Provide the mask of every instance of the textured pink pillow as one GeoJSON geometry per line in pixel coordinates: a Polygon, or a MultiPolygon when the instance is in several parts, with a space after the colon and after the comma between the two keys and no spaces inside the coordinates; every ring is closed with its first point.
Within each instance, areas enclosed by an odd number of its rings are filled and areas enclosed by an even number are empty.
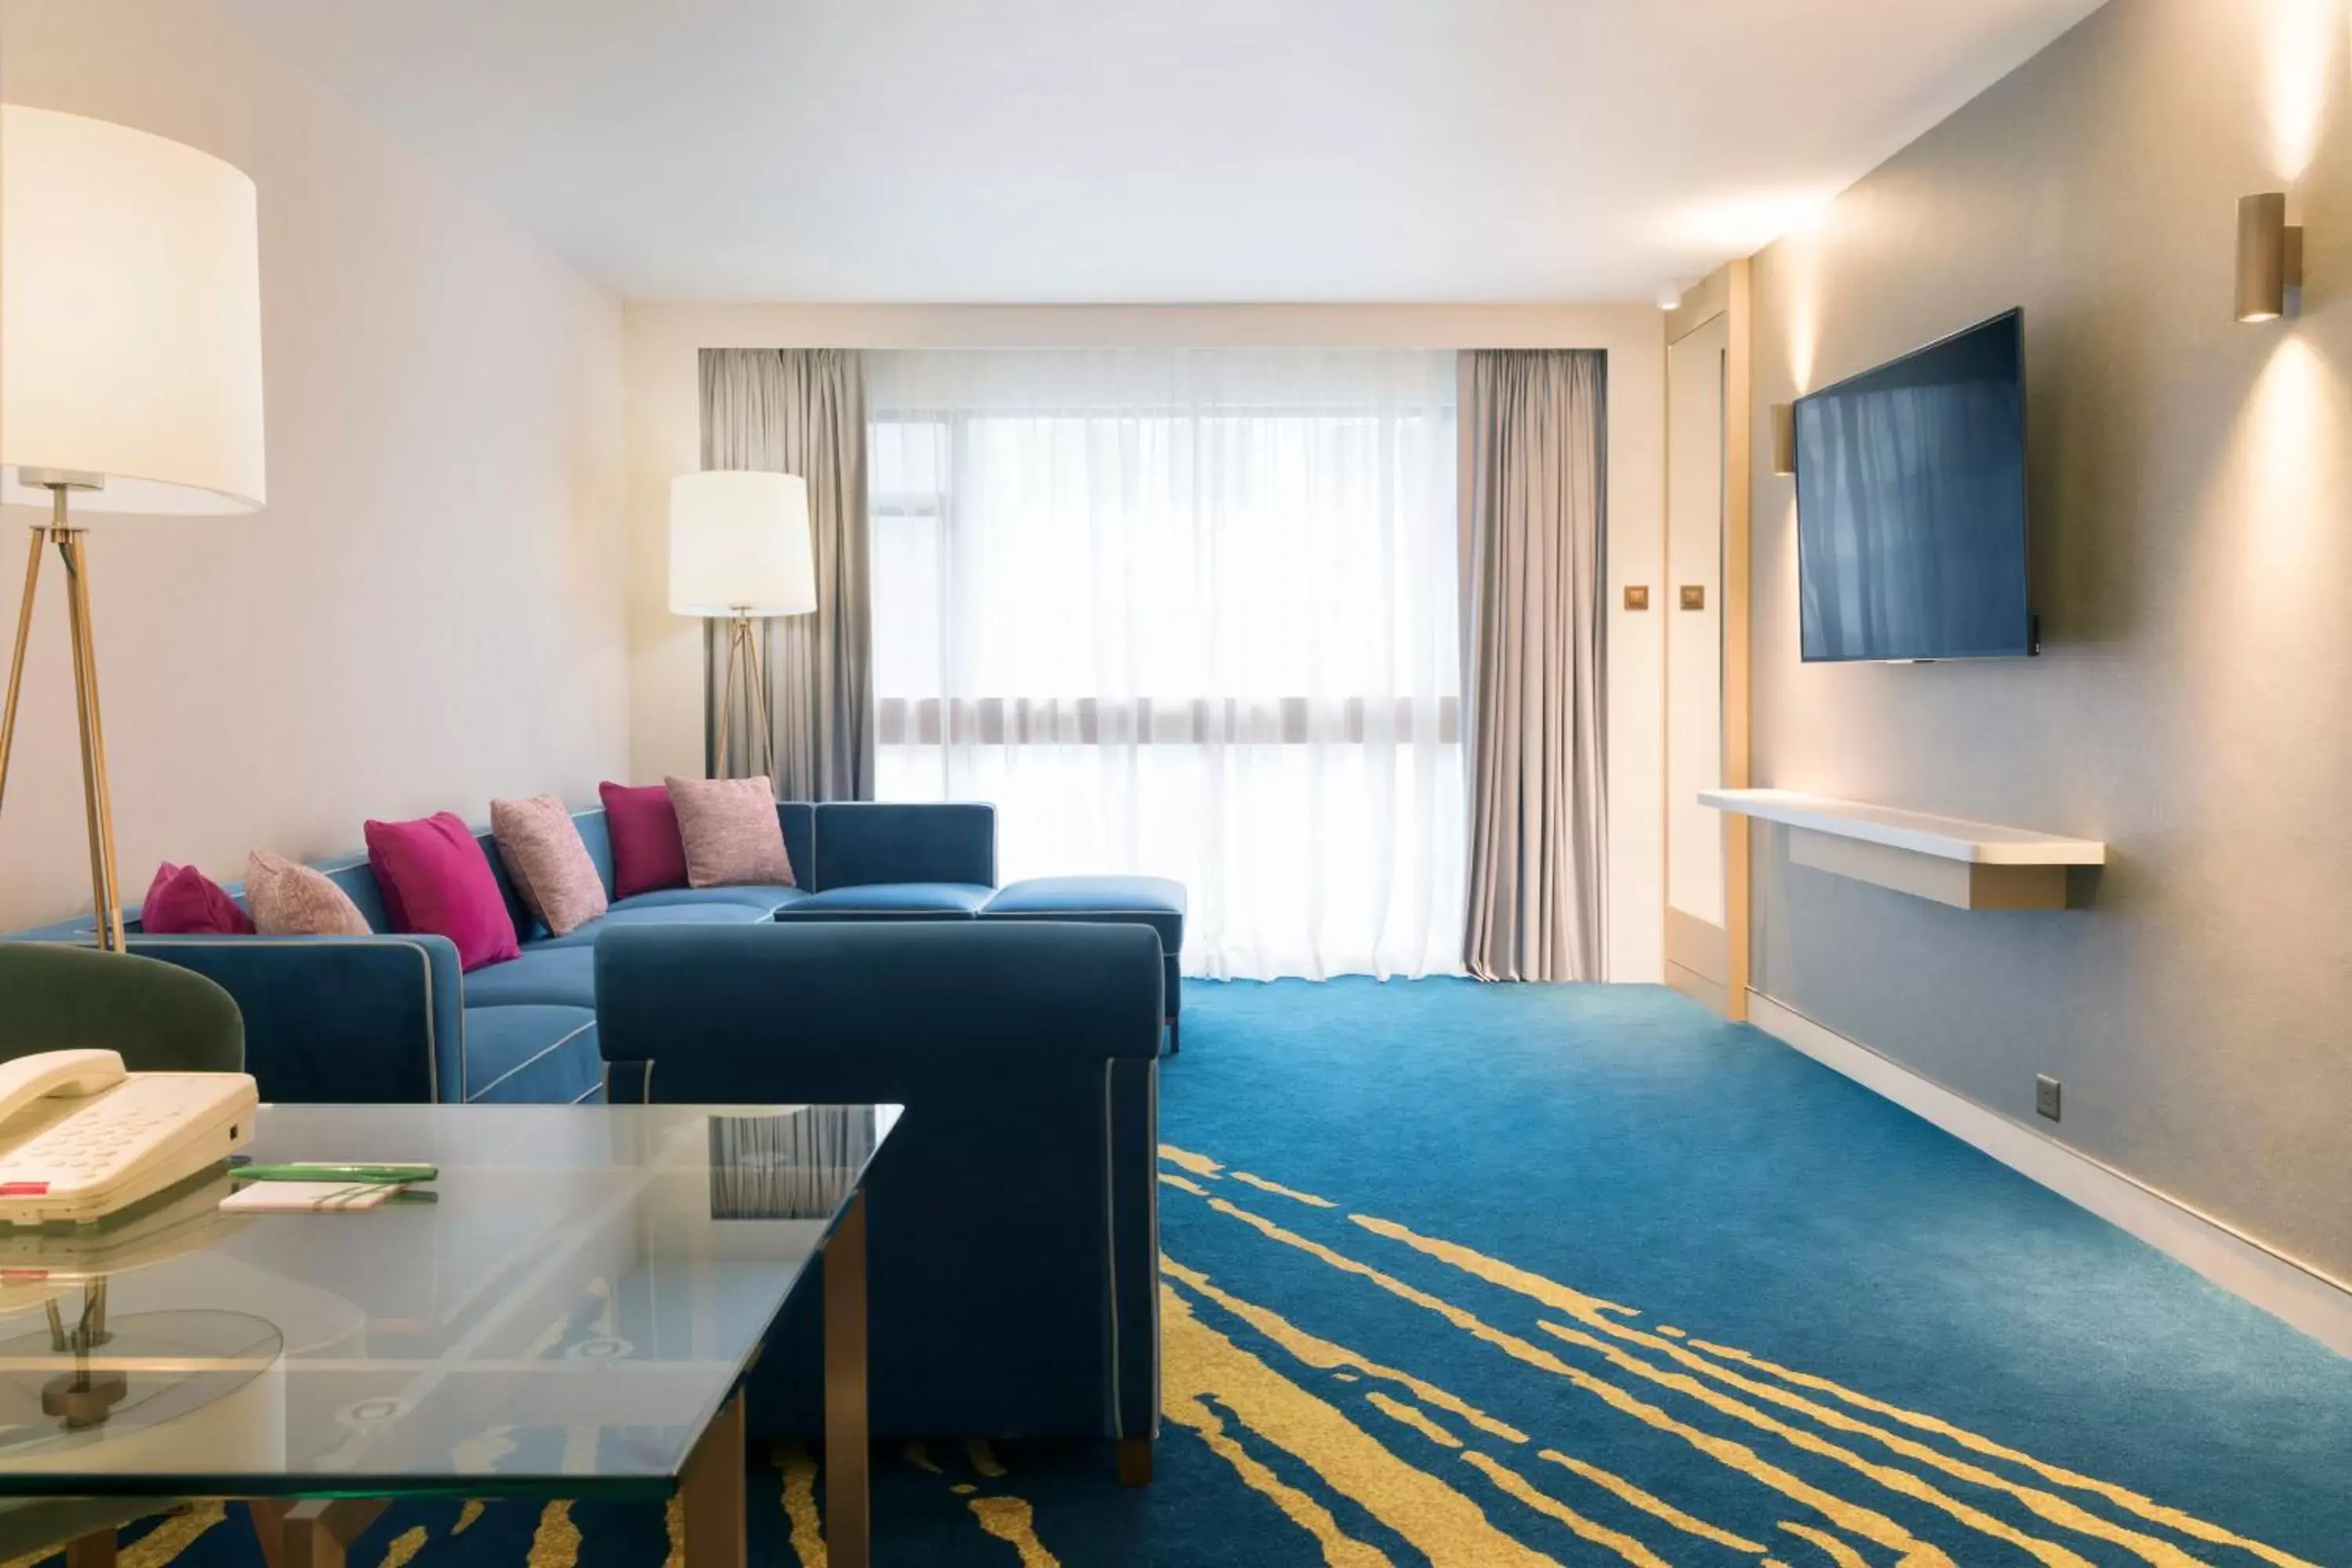
{"type": "Polygon", "coordinates": [[[490,810],[493,836],[500,857],[523,904],[555,936],[564,936],[607,913],[608,900],[598,871],[562,800],[551,795],[520,799],[492,801],[490,810]]]}
{"type": "Polygon", "coordinates": [[[461,970],[468,972],[520,955],[514,925],[487,857],[463,820],[446,811],[426,818],[394,823],[369,820],[362,825],[370,862],[395,931],[438,934],[449,938],[457,947],[461,970]]]}
{"type": "Polygon", "coordinates": [[[600,795],[605,809],[614,865],[614,897],[621,898],[688,884],[687,865],[677,816],[668,790],[665,785],[625,786],[606,783],[600,785],[600,795]]]}
{"type": "Polygon", "coordinates": [[[252,934],[255,923],[225,889],[195,868],[176,866],[167,861],[161,864],[144,899],[140,916],[141,928],[145,934],[252,934]]]}
{"type": "Polygon", "coordinates": [[[352,899],[321,872],[266,852],[253,851],[248,859],[246,896],[256,929],[261,935],[369,935],[373,930],[352,899]]]}
{"type": "Polygon", "coordinates": [[[769,779],[691,780],[671,777],[667,784],[677,816],[689,885],[696,888],[748,884],[794,885],[793,872],[783,840],[772,787],[769,779]]]}

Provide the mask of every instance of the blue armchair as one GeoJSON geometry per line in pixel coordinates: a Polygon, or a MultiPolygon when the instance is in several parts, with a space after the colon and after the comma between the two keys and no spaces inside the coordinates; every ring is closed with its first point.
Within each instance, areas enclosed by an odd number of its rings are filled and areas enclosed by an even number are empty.
{"type": "MultiPolygon", "coordinates": [[[[899,1103],[907,1112],[869,1172],[870,1418],[878,1436],[1117,1437],[1127,1478],[1146,1479],[1158,1415],[1157,1077],[1162,1016],[1160,942],[1145,924],[866,921],[612,931],[596,946],[600,1033],[614,1098],[679,1103],[899,1103]]],[[[749,1409],[772,1436],[821,1431],[819,1318],[813,1300],[779,1323],[753,1381],[749,1409]]]]}

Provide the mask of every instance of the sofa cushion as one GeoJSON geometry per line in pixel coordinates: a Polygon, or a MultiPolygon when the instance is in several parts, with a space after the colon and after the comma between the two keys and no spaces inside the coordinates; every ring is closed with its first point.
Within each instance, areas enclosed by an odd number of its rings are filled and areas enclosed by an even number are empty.
{"type": "Polygon", "coordinates": [[[452,813],[442,812],[425,818],[391,822],[369,819],[362,825],[369,859],[395,931],[445,935],[457,946],[461,967],[467,972],[513,958],[520,950],[515,923],[488,855],[467,825],[452,813]]]}
{"type": "Polygon", "coordinates": [[[587,923],[561,937],[547,938],[525,944],[526,952],[592,946],[601,931],[616,927],[641,924],[749,924],[769,920],[772,910],[767,907],[740,901],[669,904],[616,910],[602,918],[587,923]]]}
{"type": "Polygon", "coordinates": [[[687,884],[687,865],[674,806],[666,785],[624,786],[606,782],[600,784],[611,856],[613,892],[616,898],[687,884]]]}
{"type": "Polygon", "coordinates": [[[559,948],[536,946],[514,959],[490,965],[465,975],[464,1000],[469,1013],[478,1008],[519,1005],[595,1006],[592,945],[559,948]]]}
{"type": "Polygon", "coordinates": [[[203,934],[229,935],[254,934],[256,928],[247,912],[219,885],[194,866],[178,866],[167,861],[160,865],[137,917],[143,931],[151,935],[203,934]]]}
{"type": "Polygon", "coordinates": [[[614,910],[659,908],[699,904],[734,905],[755,908],[764,914],[811,896],[801,888],[772,884],[748,884],[708,889],[666,889],[614,901],[612,907],[614,910]]]}
{"type": "Polygon", "coordinates": [[[972,919],[995,890],[988,886],[964,883],[885,883],[842,887],[817,893],[776,910],[777,921],[972,919]]]}
{"type": "Polygon", "coordinates": [[[1008,918],[1072,921],[1150,924],[1159,932],[1164,953],[1174,954],[1181,950],[1187,896],[1182,883],[1150,876],[1071,876],[1031,879],[1011,883],[997,892],[981,910],[982,918],[1008,918]]]}
{"type": "Polygon", "coordinates": [[[575,1100],[602,1083],[602,1065],[593,1010],[573,1006],[518,1005],[469,1008],[466,1014],[466,1098],[472,1102],[561,1103],[575,1100]]]}
{"type": "Polygon", "coordinates": [[[690,779],[673,776],[667,781],[680,831],[689,886],[698,889],[735,885],[797,884],[785,844],[772,782],[766,777],[733,779],[690,779]]]}
{"type": "Polygon", "coordinates": [[[249,853],[245,894],[256,929],[261,935],[372,935],[369,920],[339,880],[329,874],[257,849],[249,853]]]}
{"type": "Polygon", "coordinates": [[[604,915],[610,901],[601,875],[572,817],[558,797],[546,795],[520,799],[493,799],[489,809],[497,855],[530,917],[554,935],[564,935],[604,915]]]}

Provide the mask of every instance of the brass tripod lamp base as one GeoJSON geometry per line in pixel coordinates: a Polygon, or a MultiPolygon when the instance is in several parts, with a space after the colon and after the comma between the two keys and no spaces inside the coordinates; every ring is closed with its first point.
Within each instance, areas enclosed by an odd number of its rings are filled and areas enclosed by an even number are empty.
{"type": "Polygon", "coordinates": [[[719,714],[720,742],[719,777],[734,777],[734,717],[739,709],[744,712],[750,735],[745,747],[747,754],[755,751],[761,773],[772,776],[775,767],[772,713],[767,668],[761,646],[761,633],[748,610],[738,610],[731,617],[719,714]]]}
{"type": "Polygon", "coordinates": [[[67,576],[68,625],[77,698],[77,718],[89,837],[96,937],[101,950],[121,952],[125,946],[110,790],[100,712],[85,543],[87,531],[71,525],[68,500],[72,491],[102,489],[104,476],[26,468],[19,471],[21,483],[51,491],[51,521],[32,528],[23,595],[0,722],[0,806],[5,800],[31,625],[45,547],[55,544],[67,576]]]}

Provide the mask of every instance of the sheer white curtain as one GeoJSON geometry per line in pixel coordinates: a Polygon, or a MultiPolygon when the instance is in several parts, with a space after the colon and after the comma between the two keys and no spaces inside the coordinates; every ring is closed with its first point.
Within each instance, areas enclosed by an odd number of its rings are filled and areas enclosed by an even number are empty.
{"type": "Polygon", "coordinates": [[[1186,973],[1245,977],[1460,971],[1465,849],[1457,596],[1455,355],[1446,351],[1087,351],[877,352],[868,357],[877,789],[881,799],[982,799],[997,803],[1003,877],[1128,870],[1171,877],[1190,889],[1186,973]]]}

